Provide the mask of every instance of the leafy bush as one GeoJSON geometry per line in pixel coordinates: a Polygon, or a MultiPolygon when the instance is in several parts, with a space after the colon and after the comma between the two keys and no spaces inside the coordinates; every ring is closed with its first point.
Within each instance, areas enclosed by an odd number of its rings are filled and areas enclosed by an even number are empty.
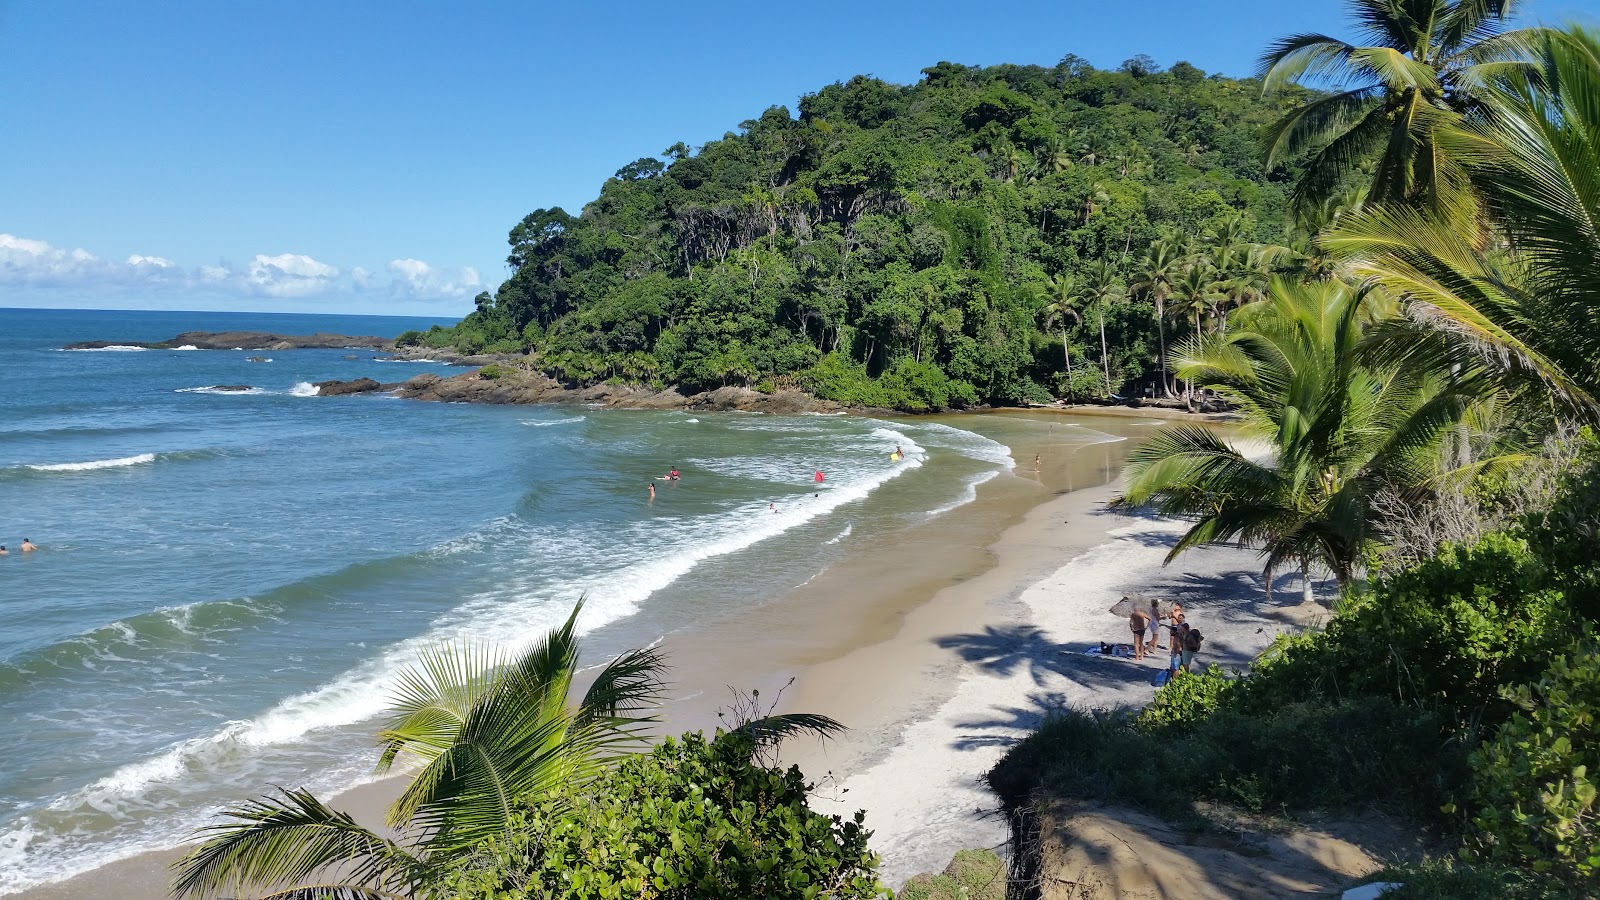
{"type": "Polygon", "coordinates": [[[491,364],[483,367],[479,370],[478,375],[481,379],[488,380],[497,380],[503,377],[505,373],[503,369],[497,364],[491,364]]]}
{"type": "Polygon", "coordinates": [[[1597,804],[1597,783],[1600,779],[1600,728],[1595,719],[1600,707],[1600,657],[1593,646],[1580,644],[1554,659],[1539,682],[1506,690],[1506,695],[1519,709],[1472,758],[1474,774],[1472,791],[1474,839],[1469,848],[1469,857],[1530,866],[1536,871],[1550,872],[1569,884],[1600,891],[1600,808],[1597,804]]]}
{"type": "Polygon", "coordinates": [[[1173,726],[1182,727],[1193,727],[1216,711],[1226,694],[1239,683],[1229,678],[1214,664],[1198,675],[1179,672],[1168,684],[1158,691],[1152,703],[1140,713],[1137,723],[1143,729],[1159,729],[1173,726]]]}
{"type": "Polygon", "coordinates": [[[1501,686],[1535,680],[1552,653],[1568,641],[1575,625],[1559,591],[1549,588],[1545,568],[1521,540],[1493,533],[1472,548],[1447,547],[1434,558],[1383,580],[1367,595],[1354,599],[1323,631],[1279,639],[1256,663],[1237,700],[1246,707],[1265,711],[1287,702],[1380,695],[1404,704],[1443,709],[1459,723],[1477,722],[1491,728],[1511,713],[1512,705],[1501,697],[1501,686]]]}
{"type": "Polygon", "coordinates": [[[423,339],[423,333],[416,330],[407,330],[395,338],[396,347],[414,346],[422,344],[423,339]]]}
{"type": "MultiPolygon", "coordinates": [[[[1255,810],[1287,811],[1375,806],[1396,813],[1438,820],[1440,809],[1466,779],[1465,747],[1440,743],[1441,717],[1374,697],[1329,704],[1321,701],[1289,704],[1265,714],[1220,708],[1208,715],[1188,716],[1160,726],[1126,713],[1099,717],[1075,710],[1053,717],[1011,751],[989,775],[991,785],[1013,806],[1025,806],[1040,787],[1053,795],[1097,801],[1130,803],[1172,816],[1190,814],[1192,801],[1205,800],[1232,804],[1255,810]]],[[[1202,683],[1190,696],[1201,699],[1209,690],[1201,677],[1175,680],[1202,683]]]]}
{"type": "Polygon", "coordinates": [[[1422,862],[1392,865],[1371,876],[1368,880],[1400,883],[1402,887],[1383,893],[1384,900],[1578,900],[1582,896],[1524,870],[1506,867],[1468,866],[1445,857],[1422,862]]]}
{"type": "Polygon", "coordinates": [[[874,874],[879,859],[868,848],[862,812],[849,821],[813,812],[807,805],[807,785],[798,769],[768,769],[752,762],[753,744],[743,735],[719,733],[712,741],[697,733],[662,742],[649,753],[630,757],[579,796],[564,790],[525,803],[507,841],[491,841],[449,875],[441,887],[442,894],[460,900],[580,899],[656,897],[666,900],[743,900],[747,898],[872,898],[884,893],[874,874]]]}

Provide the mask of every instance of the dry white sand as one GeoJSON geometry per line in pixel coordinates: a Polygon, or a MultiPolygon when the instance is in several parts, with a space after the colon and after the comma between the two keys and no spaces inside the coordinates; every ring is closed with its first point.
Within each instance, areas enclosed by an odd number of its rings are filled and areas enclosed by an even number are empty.
{"type": "Polygon", "coordinates": [[[865,808],[875,848],[884,858],[883,881],[897,887],[916,872],[939,872],[959,848],[1004,847],[1009,828],[982,777],[1013,744],[1033,730],[1050,711],[1070,706],[1103,707],[1147,704],[1156,690],[1151,681],[1169,659],[1164,648],[1142,661],[1082,654],[1086,648],[1131,639],[1126,622],[1107,610],[1125,591],[1136,590],[1181,600],[1206,642],[1197,662],[1242,668],[1281,632],[1296,629],[1323,610],[1300,608],[1298,591],[1279,589],[1269,601],[1261,582],[1259,557],[1253,552],[1214,547],[1191,551],[1166,568],[1161,562],[1183,527],[1180,523],[1105,512],[1106,488],[1065,496],[1042,506],[993,546],[1000,565],[982,579],[995,581],[993,598],[967,628],[933,634],[910,623],[907,634],[857,655],[860,692],[871,696],[874,679],[865,660],[903,658],[909,643],[931,642],[945,657],[924,673],[930,692],[945,686],[943,702],[912,713],[891,731],[857,735],[825,753],[825,768],[854,773],[821,788],[818,809],[844,814],[865,808]],[[1007,563],[1058,523],[1070,525],[1088,515],[1104,540],[1059,565],[1043,578],[1005,585],[1015,572],[1007,563]]]}

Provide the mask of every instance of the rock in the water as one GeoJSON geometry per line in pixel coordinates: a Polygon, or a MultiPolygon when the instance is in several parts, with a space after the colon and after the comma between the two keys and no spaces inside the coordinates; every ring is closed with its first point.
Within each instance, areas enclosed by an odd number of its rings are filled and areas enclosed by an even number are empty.
{"type": "Polygon", "coordinates": [[[249,385],[214,385],[211,390],[230,392],[246,392],[254,389],[249,385]]]}
{"type": "Polygon", "coordinates": [[[254,363],[264,363],[271,362],[273,361],[269,358],[258,356],[250,356],[247,361],[254,363]]]}
{"type": "Polygon", "coordinates": [[[384,389],[384,385],[371,378],[363,377],[350,381],[332,380],[315,383],[319,396],[336,396],[372,392],[384,389]]]}
{"type": "Polygon", "coordinates": [[[170,349],[190,347],[201,350],[363,349],[389,350],[393,348],[393,340],[372,336],[352,336],[322,333],[310,335],[283,335],[265,332],[238,331],[234,332],[185,332],[165,341],[151,342],[97,340],[69,344],[63,349],[74,350],[102,349],[109,346],[134,346],[149,349],[170,349]]]}

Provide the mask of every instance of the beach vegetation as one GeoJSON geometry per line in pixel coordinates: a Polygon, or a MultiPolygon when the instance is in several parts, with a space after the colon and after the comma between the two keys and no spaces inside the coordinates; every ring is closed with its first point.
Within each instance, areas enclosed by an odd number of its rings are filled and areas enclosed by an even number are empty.
{"type": "MultiPolygon", "coordinates": [[[[302,789],[282,789],[223,811],[220,822],[199,832],[200,843],[174,866],[174,897],[236,896],[249,891],[284,900],[333,896],[353,898],[455,896],[442,884],[460,871],[459,861],[480,856],[483,846],[509,846],[526,826],[530,802],[551,816],[610,776],[619,762],[649,746],[647,733],[663,695],[664,660],[656,649],[630,650],[600,668],[581,695],[574,696],[578,664],[577,623],[581,601],[565,622],[527,650],[513,656],[494,649],[449,645],[429,649],[396,679],[389,717],[376,739],[381,747],[375,772],[386,775],[399,763],[407,773],[404,790],[388,809],[385,825],[394,838],[369,828],[302,789]]],[[[833,734],[841,727],[826,717],[804,714],[745,716],[719,748],[741,750],[752,767],[755,754],[794,733],[833,734]]]]}
{"type": "Polygon", "coordinates": [[[869,849],[861,812],[850,819],[820,814],[808,808],[809,786],[797,767],[770,768],[755,760],[755,743],[748,734],[719,732],[711,739],[697,732],[663,740],[647,752],[629,756],[590,783],[522,797],[512,828],[451,862],[440,882],[441,895],[464,900],[635,898],[738,900],[745,898],[875,898],[884,894],[874,874],[877,859],[869,849]]]}
{"type": "Polygon", "coordinates": [[[1274,279],[1265,298],[1237,309],[1228,330],[1199,335],[1178,351],[1177,376],[1223,394],[1243,415],[1239,433],[1231,438],[1198,424],[1167,428],[1130,455],[1126,487],[1117,504],[1125,506],[1149,505],[1162,514],[1187,517],[1195,523],[1172,547],[1167,561],[1200,544],[1239,541],[1263,551],[1267,581],[1284,564],[1300,570],[1305,600],[1312,600],[1312,571],[1330,570],[1343,586],[1353,582],[1379,529],[1373,499],[1389,486],[1417,486],[1435,473],[1440,444],[1469,405],[1461,384],[1432,372],[1359,353],[1368,326],[1386,315],[1384,295],[1335,281],[1307,282],[1274,279]]]}

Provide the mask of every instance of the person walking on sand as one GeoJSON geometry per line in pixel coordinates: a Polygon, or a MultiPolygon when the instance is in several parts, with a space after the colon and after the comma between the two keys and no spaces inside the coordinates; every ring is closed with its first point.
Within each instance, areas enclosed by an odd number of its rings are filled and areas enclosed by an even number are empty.
{"type": "Polygon", "coordinates": [[[1146,629],[1150,623],[1149,612],[1137,609],[1130,615],[1129,624],[1133,637],[1133,644],[1135,652],[1134,660],[1143,660],[1145,653],[1145,644],[1144,637],[1146,629]]]}
{"type": "Polygon", "coordinates": [[[23,553],[29,553],[34,552],[39,548],[25,537],[22,542],[19,549],[23,553]]]}

